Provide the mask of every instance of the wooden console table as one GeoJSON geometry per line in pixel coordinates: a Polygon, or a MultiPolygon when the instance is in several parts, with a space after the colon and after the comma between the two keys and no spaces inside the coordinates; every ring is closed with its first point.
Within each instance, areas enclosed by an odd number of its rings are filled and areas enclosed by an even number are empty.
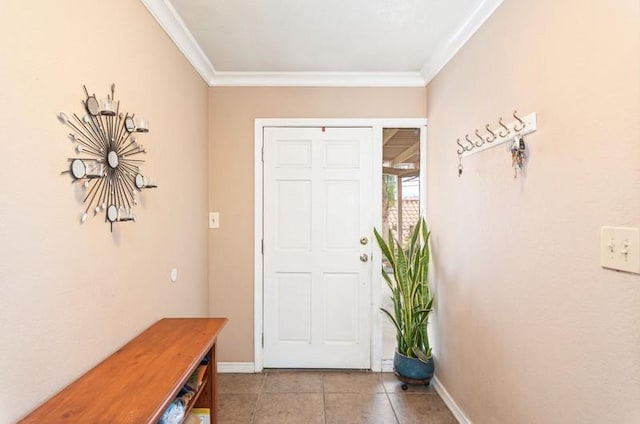
{"type": "Polygon", "coordinates": [[[166,409],[204,358],[208,356],[209,364],[202,384],[188,407],[188,412],[192,407],[210,409],[212,424],[216,424],[217,389],[216,339],[228,320],[224,318],[166,318],[157,322],[105,360],[43,404],[23,419],[19,423],[111,423],[126,424],[157,423],[166,409]]]}

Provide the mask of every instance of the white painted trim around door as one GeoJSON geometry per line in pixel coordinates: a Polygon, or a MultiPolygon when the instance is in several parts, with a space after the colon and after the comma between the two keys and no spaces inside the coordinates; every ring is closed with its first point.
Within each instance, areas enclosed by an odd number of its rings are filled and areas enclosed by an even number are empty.
{"type": "Polygon", "coordinates": [[[428,127],[424,126],[420,128],[420,174],[419,178],[420,184],[420,207],[419,205],[420,215],[426,219],[426,208],[428,196],[427,189],[427,185],[428,181],[427,176],[427,159],[428,155],[427,146],[427,128],[428,127]]]}
{"type": "MultiPolygon", "coordinates": [[[[263,354],[262,341],[263,319],[263,272],[262,249],[263,221],[263,165],[262,160],[264,127],[371,127],[373,131],[373,160],[381,169],[382,163],[382,128],[420,128],[420,149],[424,152],[421,164],[426,170],[426,132],[427,118],[394,119],[318,119],[314,118],[306,119],[265,119],[257,118],[254,123],[254,364],[254,372],[260,372],[263,368],[263,354]]],[[[372,312],[371,329],[372,333],[371,360],[372,371],[382,371],[382,317],[378,310],[381,303],[381,278],[380,273],[374,271],[380,268],[380,251],[376,248],[372,263],[372,312]]],[[[382,176],[380,172],[375,175],[373,182],[374,203],[381,205],[382,176]]],[[[381,223],[381,208],[374,208],[374,225],[379,228],[381,223]]],[[[421,175],[423,186],[426,186],[425,173],[421,175]]],[[[426,193],[426,188],[423,188],[421,194],[426,193]]]]}

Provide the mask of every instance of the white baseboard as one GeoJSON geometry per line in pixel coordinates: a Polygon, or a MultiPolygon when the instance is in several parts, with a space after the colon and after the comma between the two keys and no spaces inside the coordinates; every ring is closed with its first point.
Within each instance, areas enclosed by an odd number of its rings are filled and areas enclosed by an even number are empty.
{"type": "Polygon", "coordinates": [[[472,424],[472,421],[467,417],[456,403],[450,394],[442,384],[436,376],[434,376],[431,381],[430,385],[431,384],[455,417],[460,424],[472,424]]]}
{"type": "MultiPolygon", "coordinates": [[[[254,362],[218,362],[217,368],[219,373],[256,373],[254,362]]],[[[381,367],[381,372],[393,372],[393,362],[392,358],[387,360],[382,360],[381,367]]]]}
{"type": "Polygon", "coordinates": [[[254,362],[218,362],[217,367],[218,373],[255,373],[255,366],[254,362]]]}

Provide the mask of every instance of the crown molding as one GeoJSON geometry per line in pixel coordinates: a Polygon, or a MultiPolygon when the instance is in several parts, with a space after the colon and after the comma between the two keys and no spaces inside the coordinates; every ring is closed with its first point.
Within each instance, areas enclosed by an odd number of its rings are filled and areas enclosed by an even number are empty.
{"type": "Polygon", "coordinates": [[[504,0],[483,0],[462,25],[459,30],[434,52],[423,66],[420,72],[238,72],[217,72],[169,0],[140,0],[183,54],[209,86],[297,86],[320,87],[424,87],[430,82],[494,12],[504,0]]]}
{"type": "Polygon", "coordinates": [[[434,78],[455,55],[493,13],[504,0],[483,0],[453,35],[431,55],[421,70],[420,73],[426,85],[434,78]]]}
{"type": "Polygon", "coordinates": [[[168,0],[140,0],[191,64],[206,82],[210,85],[215,73],[215,69],[195,39],[182,20],[177,12],[168,0]]]}
{"type": "Polygon", "coordinates": [[[425,87],[425,82],[419,72],[215,72],[210,84],[212,86],[299,86],[322,87],[425,87]]]}
{"type": "Polygon", "coordinates": [[[140,0],[188,60],[209,86],[301,86],[324,87],[425,87],[425,82],[419,72],[217,72],[169,0],[140,0]]]}
{"type": "Polygon", "coordinates": [[[504,0],[483,0],[473,12],[454,34],[431,55],[420,71],[420,74],[427,85],[437,75],[475,33],[502,3],[504,0]]]}

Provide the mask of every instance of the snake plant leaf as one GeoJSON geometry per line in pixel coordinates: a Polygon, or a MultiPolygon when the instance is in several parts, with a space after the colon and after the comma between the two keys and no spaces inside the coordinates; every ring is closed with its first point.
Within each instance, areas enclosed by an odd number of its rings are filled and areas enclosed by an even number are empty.
{"type": "Polygon", "coordinates": [[[396,328],[397,351],[401,354],[427,361],[431,354],[431,350],[428,338],[427,326],[433,303],[433,295],[428,284],[428,276],[430,253],[428,242],[430,235],[424,219],[420,219],[414,228],[405,247],[389,230],[386,241],[374,228],[374,234],[383,255],[392,267],[388,272],[382,269],[384,280],[391,290],[393,303],[393,313],[383,308],[380,309],[389,318],[396,328]]]}
{"type": "Polygon", "coordinates": [[[393,283],[391,280],[391,279],[387,273],[385,271],[383,266],[382,270],[382,274],[383,278],[391,290],[393,291],[393,283]]]}
{"type": "Polygon", "coordinates": [[[381,311],[387,315],[387,316],[395,326],[398,331],[401,331],[401,327],[398,323],[394,317],[390,312],[383,308],[380,308],[381,311]]]}
{"type": "Polygon", "coordinates": [[[414,347],[413,350],[413,352],[419,360],[425,363],[427,363],[429,360],[431,356],[431,354],[430,349],[427,356],[427,353],[421,351],[421,350],[414,347]]]}

